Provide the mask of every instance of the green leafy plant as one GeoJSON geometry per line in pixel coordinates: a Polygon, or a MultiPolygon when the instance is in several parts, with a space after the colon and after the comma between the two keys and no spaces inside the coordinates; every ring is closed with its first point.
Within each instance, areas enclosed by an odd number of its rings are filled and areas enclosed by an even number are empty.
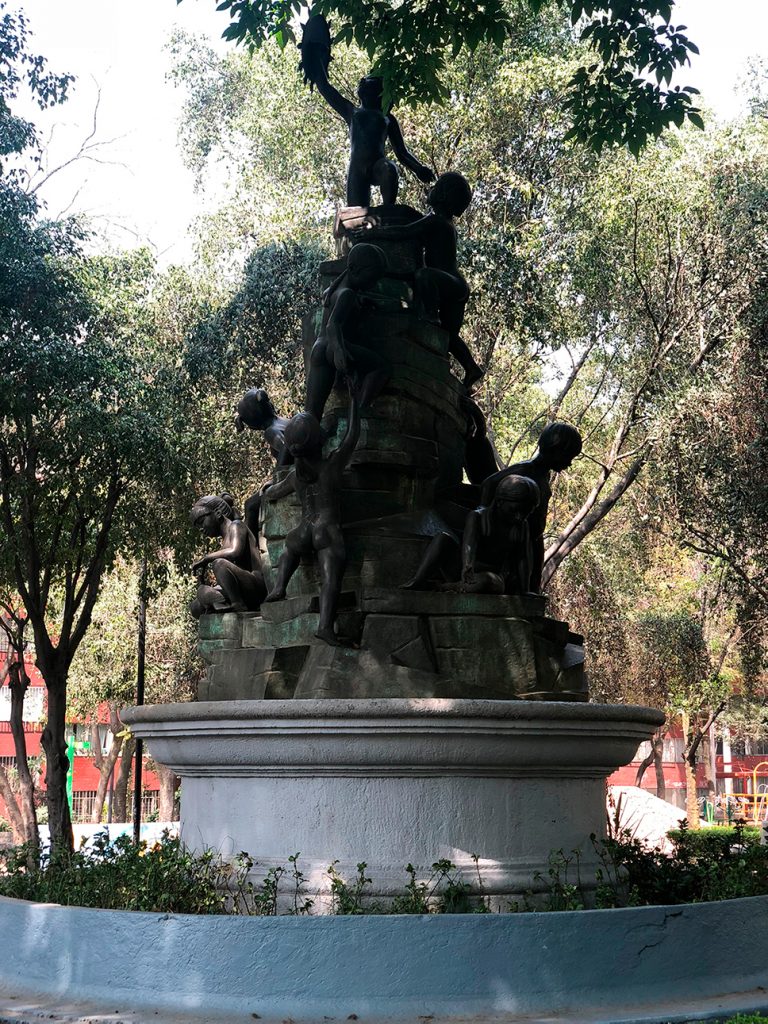
{"type": "MultiPolygon", "coordinates": [[[[391,913],[398,914],[465,913],[486,912],[487,904],[484,892],[476,893],[470,884],[462,878],[456,866],[449,859],[443,858],[432,864],[432,873],[427,880],[418,880],[415,867],[409,863],[405,869],[408,876],[405,895],[394,896],[391,907],[391,913]]],[[[479,861],[475,858],[476,866],[479,861]]]]}
{"type": "Polygon", "coordinates": [[[298,862],[300,855],[297,851],[294,855],[287,857],[290,865],[290,873],[293,881],[292,904],[292,908],[291,913],[295,915],[302,915],[310,913],[315,901],[305,896],[305,889],[306,879],[304,874],[298,867],[298,862]]]}
{"type": "Polygon", "coordinates": [[[375,912],[379,907],[368,906],[364,905],[365,888],[371,884],[371,879],[365,875],[366,862],[357,863],[357,872],[352,882],[345,881],[335,868],[339,861],[334,861],[326,871],[331,881],[330,888],[332,899],[332,913],[342,916],[351,915],[361,915],[367,913],[375,912]]]}
{"type": "MultiPolygon", "coordinates": [[[[674,0],[579,0],[559,6],[568,10],[571,25],[592,52],[570,81],[568,105],[573,121],[571,136],[599,150],[605,145],[624,144],[636,155],[647,139],[657,137],[670,125],[682,126],[686,119],[702,128],[701,112],[692,104],[693,88],[670,87],[672,76],[698,49],[684,33],[685,26],[673,23],[674,0]]],[[[372,63],[371,73],[383,77],[385,104],[444,102],[452,95],[445,79],[450,65],[463,50],[473,53],[483,45],[501,48],[514,31],[514,21],[504,0],[487,0],[482,4],[461,0],[448,5],[438,0],[424,0],[419,4],[392,4],[383,0],[314,0],[311,13],[325,15],[332,21],[337,43],[354,43],[364,51],[372,63]]],[[[282,47],[296,40],[297,15],[304,9],[300,0],[220,0],[216,9],[229,13],[230,23],[223,33],[223,38],[255,49],[271,37],[282,47]]],[[[546,0],[528,0],[529,9],[542,18],[546,0]]]]}
{"type": "Polygon", "coordinates": [[[565,911],[582,910],[585,906],[579,870],[580,855],[578,850],[573,850],[571,856],[566,856],[564,851],[560,850],[550,854],[547,876],[540,872],[535,872],[534,879],[540,886],[544,883],[546,898],[540,909],[548,911],[565,911]],[[576,880],[569,878],[569,873],[575,865],[576,880]]]}
{"type": "Polygon", "coordinates": [[[235,898],[246,884],[248,865],[237,860],[232,863],[225,862],[211,850],[198,855],[187,851],[179,838],[164,832],[160,840],[151,845],[143,841],[137,847],[126,834],[110,843],[107,831],[96,834],[89,846],[68,855],[57,849],[42,854],[37,868],[30,871],[26,848],[20,846],[4,855],[4,871],[0,878],[0,893],[6,896],[43,902],[113,909],[202,914],[236,912],[242,901],[235,898]]]}

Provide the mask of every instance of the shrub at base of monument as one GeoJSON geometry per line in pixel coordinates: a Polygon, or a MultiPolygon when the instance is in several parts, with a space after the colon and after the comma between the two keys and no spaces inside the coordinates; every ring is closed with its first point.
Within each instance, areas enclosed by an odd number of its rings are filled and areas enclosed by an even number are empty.
{"type": "MultiPolygon", "coordinates": [[[[110,843],[106,832],[95,836],[91,845],[66,858],[56,854],[43,854],[37,871],[29,871],[27,850],[21,846],[4,854],[0,895],[46,903],[99,908],[189,914],[303,915],[312,913],[317,894],[309,891],[300,864],[300,852],[287,857],[285,865],[271,867],[258,887],[248,879],[255,862],[246,852],[229,861],[214,852],[191,853],[178,838],[166,834],[150,847],[145,841],[137,846],[125,835],[110,843]]],[[[709,902],[768,894],[768,849],[758,843],[750,830],[739,824],[715,843],[706,844],[684,824],[672,835],[673,855],[649,848],[626,832],[601,842],[592,838],[601,866],[595,884],[583,886],[578,852],[553,851],[547,873],[532,879],[532,891],[521,900],[507,902],[506,911],[563,911],[709,902]]],[[[474,857],[477,881],[469,884],[448,858],[434,862],[429,876],[420,878],[411,864],[405,866],[402,892],[385,901],[371,898],[365,862],[359,863],[354,878],[342,878],[333,862],[328,868],[324,912],[339,915],[489,913],[490,906],[478,857],[474,857]]]]}

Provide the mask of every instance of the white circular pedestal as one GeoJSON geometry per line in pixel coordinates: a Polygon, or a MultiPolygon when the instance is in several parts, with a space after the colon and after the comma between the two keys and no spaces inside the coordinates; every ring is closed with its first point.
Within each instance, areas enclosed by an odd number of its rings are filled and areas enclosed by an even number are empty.
{"type": "Polygon", "coordinates": [[[131,708],[121,715],[136,736],[146,741],[152,756],[182,777],[181,835],[192,849],[214,848],[227,856],[246,850],[257,862],[256,879],[298,851],[310,896],[328,890],[327,868],[333,861],[342,877],[351,878],[358,862],[366,861],[372,896],[387,897],[404,890],[406,864],[413,864],[420,877],[429,877],[432,862],[448,857],[473,884],[478,882],[473,855],[477,855],[484,889],[498,908],[536,888],[535,874],[547,872],[551,852],[580,850],[582,882],[589,886],[597,863],[589,835],[605,835],[605,778],[632,759],[640,742],[648,738],[664,719],[660,712],[641,707],[545,702],[423,699],[204,702],[131,708]]]}

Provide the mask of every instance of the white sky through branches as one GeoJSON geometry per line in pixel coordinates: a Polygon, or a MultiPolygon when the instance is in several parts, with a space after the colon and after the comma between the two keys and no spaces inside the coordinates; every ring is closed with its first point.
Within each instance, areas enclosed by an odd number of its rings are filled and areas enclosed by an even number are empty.
{"type": "MultiPolygon", "coordinates": [[[[39,191],[52,216],[65,211],[86,214],[110,245],[128,247],[149,242],[163,264],[185,260],[191,253],[188,228],[195,215],[216,205],[216,192],[195,194],[192,174],[184,168],[175,142],[182,96],[165,78],[171,59],[165,47],[175,26],[204,35],[222,53],[226,48],[219,38],[228,21],[225,14],[216,13],[214,0],[142,0],[9,0],[8,10],[24,9],[34,36],[30,48],[47,56],[51,70],[71,72],[78,78],[70,99],[63,107],[44,113],[28,105],[16,109],[39,125],[51,167],[70,159],[90,133],[98,89],[101,96],[95,141],[105,143],[88,152],[93,159],[79,160],[54,175],[39,191]]],[[[733,90],[751,57],[768,57],[768,0],[677,0],[675,22],[688,25],[688,34],[698,45],[702,54],[676,81],[701,88],[705,102],[720,117],[735,116],[743,103],[733,90]]]]}

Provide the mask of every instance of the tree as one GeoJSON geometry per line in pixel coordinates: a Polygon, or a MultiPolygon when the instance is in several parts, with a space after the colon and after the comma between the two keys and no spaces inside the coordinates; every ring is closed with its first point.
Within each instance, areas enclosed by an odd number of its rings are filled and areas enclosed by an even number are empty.
{"type": "MultiPolygon", "coordinates": [[[[23,721],[24,699],[30,684],[27,666],[26,613],[6,595],[0,599],[0,630],[7,642],[8,653],[2,669],[11,693],[10,723],[14,744],[18,782],[18,799],[3,767],[0,777],[0,790],[8,808],[17,841],[28,844],[31,859],[35,859],[39,848],[39,835],[35,807],[35,785],[29,765],[23,721]]],[[[6,680],[0,678],[0,686],[6,680]]]]}
{"type": "MultiPolygon", "coordinates": [[[[477,183],[475,199],[461,226],[461,260],[472,290],[463,335],[488,373],[479,396],[492,421],[496,446],[506,462],[529,454],[542,427],[555,416],[573,421],[587,438],[586,456],[557,487],[544,579],[550,584],[566,559],[605,522],[646,470],[681,408],[728,366],[744,332],[744,319],[761,285],[761,269],[752,254],[765,244],[764,128],[753,120],[738,128],[665,136],[637,161],[620,152],[597,158],[568,144],[562,97],[579,55],[576,44],[565,45],[554,18],[544,39],[542,21],[517,20],[518,49],[479,47],[471,62],[459,54],[450,71],[451,99],[443,106],[408,114],[407,134],[439,170],[460,167],[477,183]]],[[[292,61],[275,47],[264,46],[249,63],[232,55],[221,61],[188,41],[177,40],[177,77],[190,91],[184,130],[185,149],[200,174],[210,154],[227,160],[236,195],[209,227],[219,254],[277,235],[282,246],[294,231],[304,241],[329,233],[320,197],[341,195],[344,137],[336,130],[335,178],[329,179],[329,135],[318,130],[322,107],[306,96],[289,128],[295,145],[288,147],[280,109],[293,102],[297,87],[292,61]],[[292,185],[298,166],[313,198],[309,212],[292,185]],[[215,93],[224,115],[204,117],[205,97],[215,93]],[[279,204],[280,223],[268,215],[279,204]]],[[[270,287],[285,296],[288,280],[276,272],[270,287]]],[[[266,274],[270,269],[254,248],[250,259],[266,274]]],[[[406,181],[405,198],[418,202],[417,191],[406,181]]]]}
{"type": "MultiPolygon", "coordinates": [[[[71,669],[69,707],[79,718],[90,719],[94,730],[93,757],[101,775],[92,815],[93,821],[100,821],[110,780],[125,749],[133,750],[129,732],[119,720],[119,708],[134,701],[136,680],[138,594],[141,583],[141,567],[136,561],[118,558],[103,582],[99,599],[94,608],[92,626],[79,648],[71,669]],[[111,733],[111,742],[107,754],[102,754],[98,727],[105,724],[111,733]]],[[[189,700],[193,697],[202,669],[196,650],[196,630],[187,608],[190,598],[190,577],[177,571],[169,551],[162,551],[154,559],[147,587],[146,658],[146,699],[150,704],[189,700]]],[[[155,766],[161,780],[160,800],[163,820],[170,820],[174,802],[175,776],[162,766],[155,766]]],[[[127,771],[121,771],[115,789],[112,820],[117,820],[116,807],[126,808],[127,771]]]]}
{"type": "MultiPolygon", "coordinates": [[[[691,102],[692,88],[670,88],[672,76],[698,49],[673,22],[674,4],[669,0],[577,0],[572,4],[527,0],[527,7],[537,15],[550,6],[569,8],[571,23],[591,50],[590,59],[577,69],[570,80],[567,104],[573,123],[571,135],[599,150],[606,144],[625,144],[636,154],[649,138],[658,137],[670,124],[682,125],[686,118],[702,126],[700,114],[691,102]]],[[[503,0],[487,0],[481,6],[469,0],[447,4],[438,0],[426,0],[418,5],[389,3],[383,0],[315,0],[310,13],[326,15],[334,24],[337,42],[357,44],[373,63],[371,72],[384,78],[384,103],[444,102],[450,98],[449,65],[464,49],[471,53],[485,43],[501,48],[513,34],[515,21],[503,0]]],[[[300,0],[281,0],[267,5],[260,0],[221,0],[216,9],[229,12],[230,24],[223,34],[224,38],[256,48],[272,37],[282,46],[295,39],[295,29],[302,6],[300,0]]]]}

